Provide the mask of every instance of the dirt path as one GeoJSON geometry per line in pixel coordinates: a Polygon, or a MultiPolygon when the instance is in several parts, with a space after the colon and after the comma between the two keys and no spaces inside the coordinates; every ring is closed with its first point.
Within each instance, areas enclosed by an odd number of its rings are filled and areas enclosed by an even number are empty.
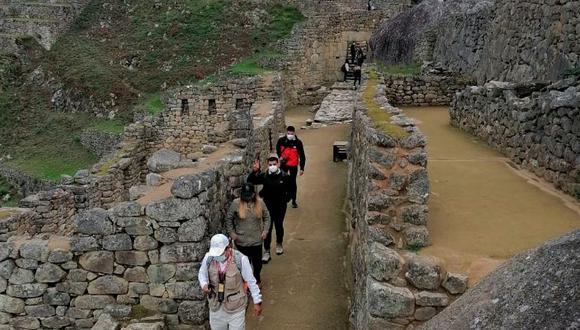
{"type": "Polygon", "coordinates": [[[428,138],[429,170],[431,189],[429,206],[430,212],[428,225],[433,245],[420,252],[437,256],[445,261],[449,270],[470,273],[470,279],[476,281],[506,259],[518,253],[580,226],[580,209],[577,203],[561,193],[556,192],[547,185],[527,177],[525,172],[514,169],[506,158],[475,138],[450,126],[447,108],[408,108],[404,111],[411,117],[418,120],[419,126],[428,138]]]}
{"type": "MultiPolygon", "coordinates": [[[[341,211],[346,191],[346,163],[332,163],[332,143],[336,140],[345,140],[348,136],[348,126],[340,125],[315,130],[297,131],[298,136],[304,141],[307,160],[305,175],[298,180],[298,209],[289,208],[285,222],[285,254],[281,256],[273,255],[272,261],[263,268],[264,315],[257,319],[254,315],[248,317],[248,329],[346,329],[348,317],[344,267],[346,251],[345,228],[345,217],[341,211]]],[[[299,112],[295,110],[286,114],[286,123],[301,127],[310,114],[304,111],[299,112]]]]}

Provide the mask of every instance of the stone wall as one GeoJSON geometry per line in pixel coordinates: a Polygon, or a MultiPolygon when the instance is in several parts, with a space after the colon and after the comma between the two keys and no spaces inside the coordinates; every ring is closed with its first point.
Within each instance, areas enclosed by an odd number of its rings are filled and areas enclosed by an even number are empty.
{"type": "Polygon", "coordinates": [[[334,82],[342,79],[341,67],[344,63],[349,41],[359,41],[368,40],[371,34],[379,24],[381,20],[392,16],[406,8],[410,5],[410,1],[402,0],[386,3],[380,10],[368,12],[365,7],[361,10],[341,11],[329,11],[309,16],[307,21],[295,27],[292,37],[280,46],[287,51],[289,61],[284,70],[286,82],[287,101],[292,104],[315,104],[320,102],[329,92],[312,93],[319,90],[320,85],[334,82]]]}
{"type": "Polygon", "coordinates": [[[6,179],[6,180],[11,186],[15,188],[20,196],[25,196],[41,190],[47,190],[55,186],[57,182],[53,182],[35,177],[15,168],[6,164],[7,163],[0,162],[0,176],[6,179]]]}
{"type": "Polygon", "coordinates": [[[154,136],[150,144],[152,149],[168,148],[186,155],[191,159],[196,152],[200,152],[204,145],[210,145],[215,146],[235,138],[247,138],[250,130],[252,118],[250,111],[254,103],[271,100],[282,100],[282,85],[281,76],[276,73],[264,76],[223,79],[209,85],[187,86],[173,92],[167,108],[153,124],[154,136]]]}
{"type": "Polygon", "coordinates": [[[15,52],[17,49],[16,40],[23,37],[32,37],[37,40],[40,45],[49,50],[57,39],[59,34],[66,30],[79,14],[88,2],[88,0],[64,0],[56,2],[54,1],[32,1],[28,2],[22,1],[8,0],[1,3],[0,10],[0,52],[5,53],[15,52]]]}
{"type": "Polygon", "coordinates": [[[464,89],[467,84],[468,80],[462,77],[453,75],[434,75],[429,74],[425,75],[414,75],[410,76],[394,75],[386,75],[384,79],[386,97],[394,106],[427,106],[450,105],[457,91],[464,89]]]}
{"type": "Polygon", "coordinates": [[[389,105],[384,95],[385,86],[375,86],[378,79],[371,77],[366,85],[354,111],[349,161],[348,199],[351,213],[350,246],[353,279],[351,307],[351,323],[355,329],[398,329],[411,328],[435,315],[467,288],[466,276],[446,272],[440,261],[434,258],[423,257],[409,251],[429,244],[429,234],[426,227],[428,213],[427,204],[429,189],[427,169],[426,138],[400,110],[389,105]],[[375,118],[384,118],[384,114],[390,116],[390,122],[377,122],[375,118]],[[383,116],[377,117],[374,111],[384,112],[383,116]],[[376,87],[376,91],[365,90],[376,87]]]}
{"type": "MultiPolygon", "coordinates": [[[[170,329],[206,329],[208,317],[207,306],[197,280],[197,272],[212,235],[222,231],[223,221],[227,208],[246,178],[252,161],[258,152],[263,160],[283,129],[283,115],[281,102],[273,102],[271,111],[254,117],[247,135],[245,148],[234,150],[214,165],[177,179],[172,185],[170,197],[143,205],[133,202],[116,203],[109,211],[102,208],[88,208],[72,217],[65,228],[53,226],[50,233],[34,236],[32,240],[14,235],[0,245],[0,328],[4,325],[25,329],[58,328],[89,329],[97,322],[113,324],[126,321],[135,315],[158,315],[153,318],[162,321],[170,329]]],[[[8,222],[14,227],[6,229],[28,237],[38,232],[22,225],[28,223],[35,227],[39,222],[35,218],[41,200],[53,203],[55,199],[38,196],[39,203],[28,203],[31,208],[11,217],[8,222]],[[21,224],[15,226],[17,216],[21,224]]],[[[74,203],[73,194],[63,190],[54,191],[69,203],[74,203]]],[[[67,216],[56,216],[51,225],[55,225],[67,216]]],[[[61,200],[58,205],[67,204],[61,200]]]]}
{"type": "Polygon", "coordinates": [[[121,141],[122,135],[113,133],[105,132],[93,129],[87,129],[80,133],[80,143],[88,150],[96,155],[100,158],[112,152],[115,148],[121,141]]]}
{"type": "Polygon", "coordinates": [[[571,78],[547,86],[539,84],[519,84],[491,82],[483,86],[469,87],[457,95],[450,110],[451,124],[474,135],[479,137],[523,167],[552,183],[558,188],[571,195],[580,198],[580,128],[580,79],[571,78]]]}

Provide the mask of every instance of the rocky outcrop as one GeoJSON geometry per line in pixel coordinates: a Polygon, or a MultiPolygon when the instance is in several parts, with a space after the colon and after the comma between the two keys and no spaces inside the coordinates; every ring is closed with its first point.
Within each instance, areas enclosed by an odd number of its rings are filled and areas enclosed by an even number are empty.
{"type": "Polygon", "coordinates": [[[580,249],[580,230],[576,230],[517,256],[508,261],[486,277],[433,319],[420,328],[425,330],[434,329],[573,329],[579,327],[580,313],[580,294],[578,287],[580,260],[578,253],[580,249]]]}
{"type": "Polygon", "coordinates": [[[537,79],[544,80],[555,80],[561,77],[564,71],[580,65],[579,48],[580,33],[575,19],[580,8],[580,1],[552,1],[546,2],[531,0],[452,0],[448,1],[426,0],[409,10],[382,24],[372,37],[371,42],[375,57],[387,63],[405,63],[425,61],[439,62],[456,72],[462,72],[473,76],[481,83],[490,80],[524,81],[537,79]]]}

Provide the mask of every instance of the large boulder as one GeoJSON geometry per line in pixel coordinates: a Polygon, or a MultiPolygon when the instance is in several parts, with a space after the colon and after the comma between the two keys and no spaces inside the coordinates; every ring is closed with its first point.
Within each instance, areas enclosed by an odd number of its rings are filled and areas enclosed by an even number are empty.
{"type": "Polygon", "coordinates": [[[431,320],[419,328],[421,329],[573,329],[578,327],[580,318],[580,292],[578,288],[580,263],[580,230],[576,230],[559,238],[550,241],[536,248],[523,253],[511,259],[491,273],[431,320]]]}
{"type": "Polygon", "coordinates": [[[167,149],[160,149],[151,155],[147,163],[147,165],[150,171],[157,173],[163,172],[178,168],[187,167],[192,167],[196,165],[194,163],[184,158],[178,153],[174,151],[167,149]]]}

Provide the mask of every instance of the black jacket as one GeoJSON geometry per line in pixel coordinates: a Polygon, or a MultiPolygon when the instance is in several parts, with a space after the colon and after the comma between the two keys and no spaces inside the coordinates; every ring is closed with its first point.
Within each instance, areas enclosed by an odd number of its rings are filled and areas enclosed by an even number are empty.
{"type": "MultiPolygon", "coordinates": [[[[281,148],[282,146],[287,147],[292,147],[296,146],[298,150],[299,156],[300,157],[299,164],[301,170],[304,170],[305,166],[306,158],[302,141],[296,136],[294,140],[289,140],[285,135],[278,140],[276,147],[276,151],[279,157],[281,157],[281,148]]],[[[280,165],[284,166],[284,164],[280,165]]]]}
{"type": "Polygon", "coordinates": [[[270,174],[267,172],[253,172],[249,174],[247,181],[255,185],[263,185],[263,188],[259,194],[268,207],[277,206],[287,204],[290,199],[290,177],[282,171],[280,171],[276,174],[270,174]]]}

